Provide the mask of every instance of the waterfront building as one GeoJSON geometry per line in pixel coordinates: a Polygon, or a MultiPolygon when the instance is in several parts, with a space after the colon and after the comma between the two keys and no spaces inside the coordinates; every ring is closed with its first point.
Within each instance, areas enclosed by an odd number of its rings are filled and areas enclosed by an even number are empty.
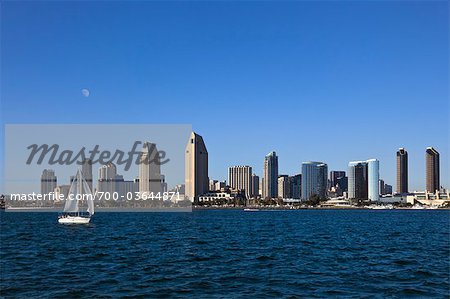
{"type": "Polygon", "coordinates": [[[242,191],[234,190],[236,191],[228,191],[224,192],[220,191],[212,192],[208,192],[198,197],[197,203],[202,205],[206,205],[235,206],[241,206],[246,204],[245,195],[242,191]]]}
{"type": "Polygon", "coordinates": [[[241,190],[245,192],[246,198],[250,198],[252,190],[251,189],[252,183],[251,179],[252,175],[252,167],[248,166],[233,166],[228,168],[228,182],[232,190],[241,190]]]}
{"type": "Polygon", "coordinates": [[[302,165],[301,188],[301,200],[309,200],[312,195],[318,195],[322,198],[326,198],[328,169],[327,164],[320,162],[303,162],[302,165]]]}
{"type": "Polygon", "coordinates": [[[197,200],[199,196],[208,192],[208,183],[209,179],[208,174],[208,152],[202,137],[196,133],[192,132],[186,147],[185,154],[185,194],[188,199],[193,202],[197,200]]]}
{"type": "Polygon", "coordinates": [[[440,190],[440,167],[439,154],[436,149],[432,147],[428,147],[426,150],[426,191],[431,192],[435,192],[440,190]]]}
{"type": "Polygon", "coordinates": [[[261,198],[264,198],[264,178],[263,176],[260,180],[259,190],[259,194],[263,197],[261,198]]]}
{"type": "Polygon", "coordinates": [[[221,191],[225,190],[227,185],[226,186],[226,181],[219,181],[215,183],[215,191],[221,191]]]}
{"type": "Polygon", "coordinates": [[[368,199],[368,166],[366,161],[353,161],[349,163],[348,176],[348,199],[368,199]]]}
{"type": "Polygon", "coordinates": [[[97,191],[100,192],[109,192],[112,196],[112,193],[116,191],[116,185],[117,169],[115,164],[111,162],[101,166],[98,171],[97,191]]]}
{"type": "Polygon", "coordinates": [[[201,203],[205,203],[207,202],[214,203],[218,204],[231,203],[233,202],[234,198],[229,192],[208,192],[204,194],[203,194],[198,197],[198,202],[201,203]]]}
{"type": "Polygon", "coordinates": [[[344,171],[330,171],[330,188],[332,187],[336,187],[336,186],[338,183],[338,179],[346,176],[346,172],[344,171]]]}
{"type": "Polygon", "coordinates": [[[44,195],[53,192],[57,185],[57,178],[55,174],[55,171],[51,169],[44,169],[41,175],[41,194],[44,195]]]}
{"type": "Polygon", "coordinates": [[[320,198],[324,199],[327,197],[328,183],[328,168],[327,164],[324,163],[317,165],[318,169],[318,180],[317,191],[320,198]]]}
{"type": "Polygon", "coordinates": [[[289,179],[290,191],[290,195],[289,197],[293,199],[300,199],[301,197],[301,174],[296,174],[298,175],[290,176],[289,179]]]}
{"type": "Polygon", "coordinates": [[[342,177],[340,177],[336,179],[336,187],[343,193],[348,191],[348,177],[346,176],[342,177]]]}
{"type": "Polygon", "coordinates": [[[278,158],[275,152],[271,151],[265,158],[264,163],[264,179],[263,198],[276,198],[278,195],[278,158]]]}
{"type": "Polygon", "coordinates": [[[70,188],[71,185],[59,185],[54,189],[55,195],[55,199],[59,200],[60,199],[64,199],[64,200],[68,198],[68,196],[70,188]]]}
{"type": "Polygon", "coordinates": [[[209,191],[216,191],[216,183],[219,181],[217,180],[209,180],[209,191]]]}
{"type": "Polygon", "coordinates": [[[259,190],[259,176],[253,173],[251,179],[251,197],[255,198],[259,196],[260,195],[259,190]]]}
{"type": "Polygon", "coordinates": [[[369,159],[368,161],[367,159],[368,167],[368,199],[371,201],[378,201],[379,199],[379,161],[376,159],[369,159]]]}
{"type": "Polygon", "coordinates": [[[397,186],[397,193],[401,194],[408,193],[408,155],[407,151],[403,148],[401,148],[397,151],[396,155],[397,177],[396,182],[397,186]]]}
{"type": "Polygon", "coordinates": [[[386,183],[384,188],[385,190],[385,194],[388,195],[388,194],[392,195],[393,193],[393,189],[392,185],[387,184],[386,183]]]}
{"type": "Polygon", "coordinates": [[[289,179],[288,175],[279,175],[278,178],[278,198],[289,198],[291,197],[290,192],[290,188],[289,179]]]}
{"type": "Polygon", "coordinates": [[[379,201],[379,161],[376,159],[370,159],[365,161],[354,161],[349,163],[348,178],[348,195],[349,199],[368,199],[372,201],[379,201]]]}
{"type": "MultiPolygon", "coordinates": [[[[119,200],[125,200],[133,198],[134,199],[137,192],[139,192],[139,182],[138,180],[134,180],[130,181],[124,179],[122,175],[116,175],[114,182],[115,184],[115,189],[114,189],[117,194],[119,200]]],[[[155,197],[158,194],[154,194],[155,197]]],[[[113,198],[115,197],[110,197],[113,198]]]]}
{"type": "Polygon", "coordinates": [[[380,179],[379,182],[379,193],[380,195],[384,195],[386,194],[385,189],[385,184],[384,180],[380,179]]]}
{"type": "Polygon", "coordinates": [[[141,194],[141,196],[148,196],[152,193],[156,196],[157,194],[162,192],[160,158],[156,145],[156,144],[148,142],[144,142],[140,157],[139,172],[139,191],[141,194]]]}
{"type": "Polygon", "coordinates": [[[417,191],[410,193],[406,196],[406,201],[413,205],[417,203],[430,206],[445,206],[450,207],[450,189],[443,189],[441,190],[436,190],[435,192],[421,191],[417,191]]]}

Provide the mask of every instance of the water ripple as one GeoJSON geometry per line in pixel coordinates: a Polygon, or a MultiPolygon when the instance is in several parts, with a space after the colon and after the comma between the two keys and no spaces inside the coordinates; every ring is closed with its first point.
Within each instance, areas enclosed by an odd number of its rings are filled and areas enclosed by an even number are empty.
{"type": "Polygon", "coordinates": [[[0,288],[2,297],[59,298],[83,298],[87,297],[110,298],[188,297],[219,298],[225,297],[308,298],[338,297],[343,298],[393,298],[408,297],[449,298],[450,213],[446,211],[383,211],[375,213],[371,211],[292,211],[247,213],[240,211],[198,211],[191,213],[98,213],[89,226],[65,226],[56,224],[56,215],[49,213],[1,213],[1,277],[0,288]]]}

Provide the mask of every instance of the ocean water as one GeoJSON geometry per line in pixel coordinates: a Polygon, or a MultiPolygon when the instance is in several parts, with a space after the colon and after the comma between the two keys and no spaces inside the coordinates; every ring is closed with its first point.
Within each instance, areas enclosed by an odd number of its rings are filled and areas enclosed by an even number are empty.
{"type": "Polygon", "coordinates": [[[232,210],[216,210],[187,213],[97,213],[89,225],[68,226],[57,224],[57,215],[53,213],[1,213],[1,271],[0,296],[7,298],[90,298],[95,297],[106,298],[125,297],[129,298],[172,297],[210,298],[217,297],[247,298],[282,297],[397,298],[409,297],[422,298],[449,298],[450,252],[450,212],[439,210],[314,210],[247,212],[232,210]]]}

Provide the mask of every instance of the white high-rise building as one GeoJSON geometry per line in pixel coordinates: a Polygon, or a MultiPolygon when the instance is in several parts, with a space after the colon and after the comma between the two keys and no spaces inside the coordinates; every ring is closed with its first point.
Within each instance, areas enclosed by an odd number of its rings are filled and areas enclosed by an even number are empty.
{"type": "Polygon", "coordinates": [[[302,165],[301,188],[301,200],[309,200],[311,196],[316,195],[320,196],[320,198],[326,198],[327,194],[327,188],[328,168],[326,163],[320,162],[303,162],[302,165]]]}
{"type": "Polygon", "coordinates": [[[228,182],[231,188],[235,190],[245,190],[245,194],[247,198],[251,198],[252,188],[252,183],[251,179],[252,175],[252,167],[248,166],[233,166],[228,168],[228,182]]]}
{"type": "Polygon", "coordinates": [[[376,159],[369,159],[368,161],[367,159],[368,167],[368,199],[371,201],[379,201],[379,161],[376,159]]]}
{"type": "Polygon", "coordinates": [[[226,186],[226,181],[217,181],[215,184],[215,191],[222,191],[226,186]]]}
{"type": "Polygon", "coordinates": [[[278,178],[278,197],[283,199],[292,197],[290,195],[290,181],[288,176],[286,175],[280,175],[278,178]]]}
{"type": "Polygon", "coordinates": [[[348,175],[348,199],[368,199],[372,201],[378,201],[380,189],[379,188],[379,161],[375,159],[371,159],[363,161],[355,161],[349,162],[348,175]]]}
{"type": "Polygon", "coordinates": [[[207,193],[209,188],[208,165],[208,152],[202,137],[192,131],[186,148],[185,155],[185,195],[191,202],[197,201],[199,196],[207,193]]]}
{"type": "Polygon", "coordinates": [[[99,169],[98,173],[97,191],[100,192],[110,193],[109,196],[112,196],[115,191],[116,191],[116,187],[117,169],[115,164],[111,162],[101,166],[99,169]]]}
{"type": "Polygon", "coordinates": [[[151,196],[151,192],[156,197],[158,193],[162,192],[161,174],[161,170],[160,157],[155,143],[146,142],[143,144],[143,148],[141,152],[139,168],[139,191],[142,196],[151,196]]]}

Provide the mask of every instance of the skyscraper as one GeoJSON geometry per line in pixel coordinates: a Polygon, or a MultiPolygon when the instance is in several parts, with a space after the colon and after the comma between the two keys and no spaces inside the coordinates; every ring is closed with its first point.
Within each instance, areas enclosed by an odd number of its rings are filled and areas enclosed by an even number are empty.
{"type": "Polygon", "coordinates": [[[54,170],[48,169],[44,169],[41,176],[41,193],[42,195],[47,194],[54,191],[57,185],[57,178],[55,174],[54,170]]]}
{"type": "Polygon", "coordinates": [[[396,179],[397,187],[397,193],[401,194],[406,193],[408,193],[408,155],[407,151],[403,148],[400,148],[397,152],[396,154],[397,158],[397,181],[396,179]]]}
{"type": "Polygon", "coordinates": [[[349,163],[348,178],[348,197],[351,199],[368,199],[372,201],[379,201],[379,161],[376,159],[370,159],[366,161],[355,161],[349,163]]]}
{"type": "Polygon", "coordinates": [[[148,142],[144,142],[140,157],[139,172],[139,191],[142,196],[151,196],[152,192],[155,197],[156,197],[158,193],[162,193],[160,156],[156,147],[156,144],[148,142]]]}
{"type": "Polygon", "coordinates": [[[100,192],[110,193],[109,196],[111,197],[116,190],[116,185],[117,169],[115,164],[111,162],[108,163],[99,167],[98,174],[97,191],[100,192]]]}
{"type": "Polygon", "coordinates": [[[320,162],[303,162],[302,165],[301,188],[301,199],[306,200],[310,199],[310,197],[314,195],[318,195],[322,198],[326,198],[327,186],[328,168],[326,163],[320,162]]]}
{"type": "Polygon", "coordinates": [[[320,197],[320,198],[324,199],[327,197],[328,183],[328,168],[327,164],[323,163],[318,165],[317,164],[318,170],[318,178],[317,193],[320,197]]]}
{"type": "Polygon", "coordinates": [[[440,167],[439,154],[436,149],[432,147],[428,147],[426,150],[426,190],[429,192],[435,192],[440,189],[440,167]]]}
{"type": "Polygon", "coordinates": [[[392,185],[386,184],[385,183],[384,190],[385,188],[385,193],[388,194],[392,194],[392,185]]]}
{"type": "Polygon", "coordinates": [[[278,197],[281,198],[289,198],[291,197],[290,192],[290,187],[288,175],[280,175],[278,178],[278,197]]]}
{"type": "Polygon", "coordinates": [[[191,201],[197,201],[198,196],[208,192],[208,183],[209,179],[208,174],[208,152],[202,137],[192,131],[186,148],[185,155],[185,196],[191,201]]]}
{"type": "Polygon", "coordinates": [[[348,190],[348,177],[346,176],[342,177],[340,177],[336,179],[336,186],[338,186],[340,191],[343,192],[347,192],[348,190]]]}
{"type": "Polygon", "coordinates": [[[368,167],[368,199],[371,201],[379,201],[379,161],[376,159],[369,159],[368,161],[367,159],[368,167]]]}
{"type": "Polygon", "coordinates": [[[348,199],[368,199],[368,176],[367,161],[355,161],[349,163],[348,176],[348,199]]]}
{"type": "Polygon", "coordinates": [[[219,181],[217,180],[209,180],[209,191],[216,191],[216,183],[219,181]]]}
{"type": "Polygon", "coordinates": [[[85,159],[82,164],[82,174],[84,178],[89,186],[91,192],[93,192],[93,183],[92,160],[90,159],[85,159]]]}
{"type": "Polygon", "coordinates": [[[251,198],[252,188],[251,189],[252,184],[251,180],[252,174],[252,167],[248,166],[233,166],[228,168],[228,181],[231,188],[235,190],[245,190],[245,194],[247,198],[251,198]]]}
{"type": "Polygon", "coordinates": [[[289,177],[290,191],[290,197],[294,199],[300,199],[301,197],[301,174],[296,174],[298,175],[291,176],[289,177]]]}
{"type": "Polygon", "coordinates": [[[256,198],[259,194],[259,184],[260,184],[259,180],[259,176],[253,173],[251,179],[251,190],[252,188],[251,197],[252,197],[256,198]]]}
{"type": "Polygon", "coordinates": [[[386,195],[385,188],[385,184],[384,180],[380,179],[379,182],[379,194],[382,195],[386,195]]]}
{"type": "Polygon", "coordinates": [[[265,158],[264,163],[264,179],[263,198],[276,198],[278,195],[278,158],[275,152],[271,151],[265,158]]]}
{"type": "Polygon", "coordinates": [[[346,176],[346,172],[344,171],[330,171],[330,187],[336,187],[337,183],[337,180],[342,177],[344,177],[346,176]]]}

